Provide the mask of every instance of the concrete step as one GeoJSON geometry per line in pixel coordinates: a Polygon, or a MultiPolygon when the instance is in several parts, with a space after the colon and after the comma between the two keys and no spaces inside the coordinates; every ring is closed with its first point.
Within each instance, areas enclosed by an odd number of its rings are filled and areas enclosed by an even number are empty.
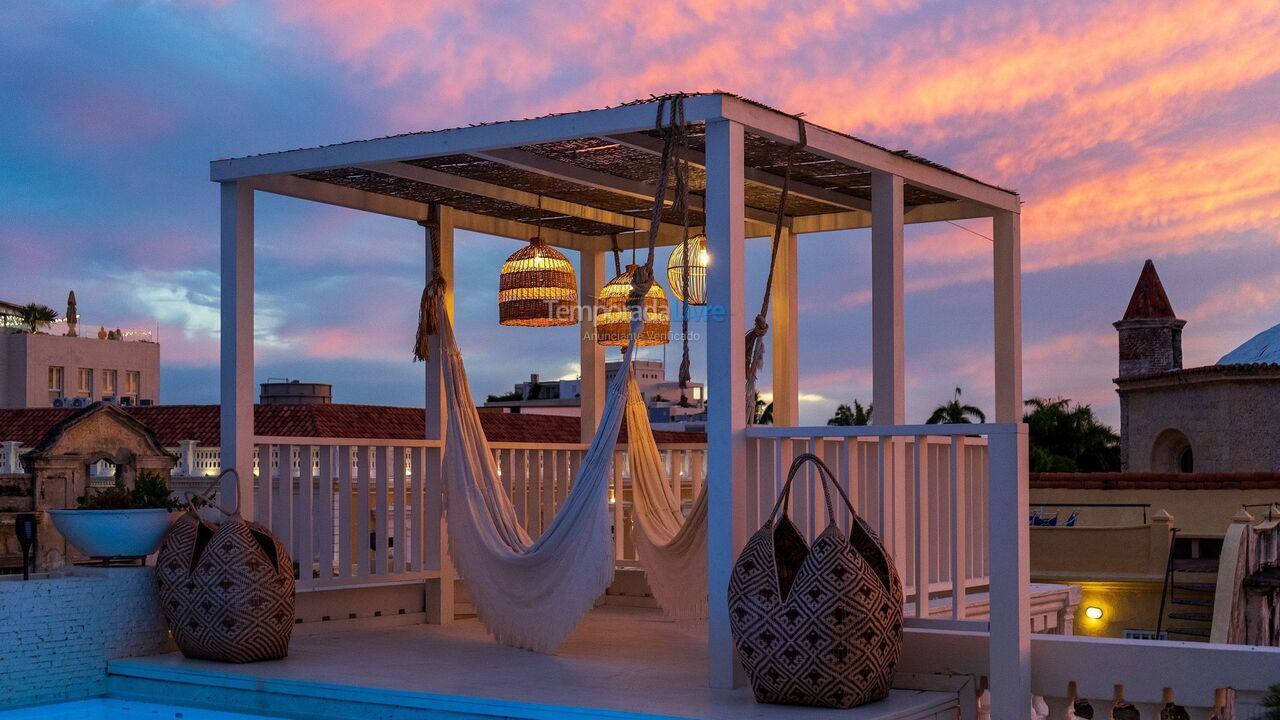
{"type": "Polygon", "coordinates": [[[1169,627],[1167,631],[1169,635],[1177,635],[1199,637],[1206,638],[1210,637],[1210,631],[1208,628],[1194,627],[1169,627]]]}
{"type": "Polygon", "coordinates": [[[1182,605],[1204,607],[1214,607],[1214,600],[1211,598],[1198,598],[1176,597],[1171,597],[1170,600],[1172,604],[1182,605]]]}
{"type": "Polygon", "coordinates": [[[1184,582],[1172,584],[1173,589],[1179,590],[1183,590],[1191,592],[1207,592],[1211,593],[1216,592],[1216,583],[1184,582]]]}
{"type": "Polygon", "coordinates": [[[1174,620],[1179,620],[1212,623],[1212,613],[1200,612],[1172,612],[1168,614],[1168,618],[1174,620]]]}
{"type": "Polygon", "coordinates": [[[1218,568],[1219,558],[1174,558],[1172,562],[1174,572],[1201,573],[1216,573],[1218,568]]]}

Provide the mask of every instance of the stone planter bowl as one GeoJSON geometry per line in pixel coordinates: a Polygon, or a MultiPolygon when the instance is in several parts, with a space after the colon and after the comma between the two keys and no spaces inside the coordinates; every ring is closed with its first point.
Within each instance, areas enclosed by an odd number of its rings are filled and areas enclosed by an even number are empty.
{"type": "Polygon", "coordinates": [[[124,509],[102,510],[52,509],[47,511],[54,526],[71,545],[90,558],[144,557],[156,551],[170,522],[170,511],[165,509],[124,509]]]}

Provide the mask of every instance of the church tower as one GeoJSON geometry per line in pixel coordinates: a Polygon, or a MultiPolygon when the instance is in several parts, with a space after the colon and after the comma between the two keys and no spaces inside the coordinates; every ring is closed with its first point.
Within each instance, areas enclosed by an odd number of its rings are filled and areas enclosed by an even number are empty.
{"type": "Polygon", "coordinates": [[[1176,317],[1152,261],[1148,259],[1145,263],[1122,320],[1113,323],[1119,334],[1119,379],[1182,369],[1182,329],[1186,322],[1176,317]]]}

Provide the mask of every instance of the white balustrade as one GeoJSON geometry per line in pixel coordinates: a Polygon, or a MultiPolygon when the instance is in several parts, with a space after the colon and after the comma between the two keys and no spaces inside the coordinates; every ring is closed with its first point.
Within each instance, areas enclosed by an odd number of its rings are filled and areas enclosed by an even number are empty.
{"type": "MultiPolygon", "coordinates": [[[[415,581],[438,577],[439,566],[431,551],[435,518],[426,510],[429,494],[441,492],[429,469],[439,462],[439,441],[278,438],[258,438],[255,449],[255,517],[282,538],[298,565],[300,590],[415,581]]],[[[490,444],[501,478],[521,523],[534,538],[544,531],[566,499],[587,450],[586,444],[498,443],[490,444]]],[[[615,555],[621,565],[636,564],[632,534],[631,489],[625,445],[618,446],[611,475],[610,502],[615,525],[615,555]]],[[[664,467],[688,506],[705,481],[705,447],[700,444],[661,445],[664,467]]]]}
{"type": "MultiPolygon", "coordinates": [[[[905,435],[897,430],[862,427],[831,426],[816,428],[753,427],[748,430],[747,525],[753,528],[762,524],[774,505],[793,459],[804,452],[816,455],[825,462],[859,514],[883,540],[895,561],[915,617],[944,616],[963,621],[965,612],[964,595],[989,585],[988,521],[987,506],[989,479],[987,438],[983,434],[905,435]],[[903,444],[905,464],[899,479],[905,484],[905,506],[900,516],[894,516],[891,480],[892,442],[903,444]],[[917,586],[950,599],[945,608],[913,601],[917,586]],[[893,548],[893,537],[905,537],[905,547],[893,548]],[[894,522],[906,523],[902,532],[892,532],[894,522]]],[[[824,490],[810,464],[792,488],[791,519],[811,541],[826,525],[824,490]]],[[[850,519],[840,499],[833,498],[838,524],[847,531],[850,519]]]]}
{"type": "MultiPolygon", "coordinates": [[[[1019,695],[1030,682],[1029,648],[1031,628],[1027,518],[1027,470],[1025,426],[1015,423],[993,424],[894,426],[748,427],[744,486],[748,528],[761,526],[776,501],[794,457],[811,452],[826,463],[857,512],[882,539],[902,579],[908,602],[907,627],[921,630],[989,633],[988,659],[994,696],[1019,695]],[[968,618],[968,594],[985,587],[989,610],[985,622],[968,618]]],[[[791,489],[790,518],[811,542],[826,526],[824,490],[813,465],[807,463],[791,489]]],[[[851,520],[841,501],[832,499],[838,525],[847,530],[851,520]]]]}

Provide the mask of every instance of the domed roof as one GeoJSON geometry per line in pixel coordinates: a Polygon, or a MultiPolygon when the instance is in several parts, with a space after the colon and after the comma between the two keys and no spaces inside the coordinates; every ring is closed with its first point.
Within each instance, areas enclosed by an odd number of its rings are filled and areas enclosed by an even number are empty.
{"type": "Polygon", "coordinates": [[[1259,364],[1280,363],[1280,324],[1258,334],[1218,360],[1218,365],[1259,364]]]}

